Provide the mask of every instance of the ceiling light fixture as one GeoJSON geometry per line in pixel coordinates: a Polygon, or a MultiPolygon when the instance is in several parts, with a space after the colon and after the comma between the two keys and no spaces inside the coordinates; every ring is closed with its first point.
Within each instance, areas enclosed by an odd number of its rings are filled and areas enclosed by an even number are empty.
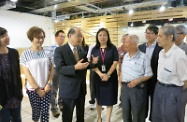
{"type": "Polygon", "coordinates": [[[57,6],[56,3],[54,7],[56,10],[57,6]]]}
{"type": "Polygon", "coordinates": [[[159,10],[161,11],[159,12],[162,12],[167,8],[163,5],[162,5],[159,10]]]}
{"type": "Polygon", "coordinates": [[[173,18],[171,18],[167,20],[172,21],[173,21],[173,18]]]}
{"type": "Polygon", "coordinates": [[[60,20],[56,19],[55,22],[56,23],[60,20]]]}
{"type": "Polygon", "coordinates": [[[19,1],[17,0],[11,0],[9,1],[15,2],[19,1]]]}
{"type": "Polygon", "coordinates": [[[130,26],[133,27],[134,26],[133,21],[130,26]]]}
{"type": "Polygon", "coordinates": [[[129,15],[132,15],[134,12],[134,10],[132,9],[129,10],[129,15]]]}
{"type": "Polygon", "coordinates": [[[146,20],[143,20],[142,23],[146,23],[146,20]]]}

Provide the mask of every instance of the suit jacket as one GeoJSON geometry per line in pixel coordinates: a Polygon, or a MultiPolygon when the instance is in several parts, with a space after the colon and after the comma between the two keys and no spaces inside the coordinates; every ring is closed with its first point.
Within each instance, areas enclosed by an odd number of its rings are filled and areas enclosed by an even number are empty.
{"type": "MultiPolygon", "coordinates": [[[[80,93],[86,95],[86,75],[85,73],[87,69],[79,70],[75,70],[74,65],[77,63],[73,53],[68,43],[60,47],[56,48],[54,56],[54,62],[56,66],[56,72],[60,73],[59,74],[59,95],[62,99],[65,98],[71,98],[76,99],[79,95],[80,91],[83,91],[83,93],[80,93]]],[[[86,54],[83,48],[81,47],[77,47],[79,56],[79,59],[84,59],[83,63],[87,61],[86,54]]]]}
{"type": "MultiPolygon", "coordinates": [[[[158,43],[156,43],[156,45],[153,51],[152,57],[150,63],[151,61],[151,69],[152,67],[153,74],[152,79],[151,77],[148,81],[149,88],[151,88],[151,89],[155,87],[157,80],[157,71],[158,63],[159,53],[162,49],[162,47],[158,46],[158,43]]],[[[138,46],[139,50],[143,52],[144,53],[146,53],[146,43],[144,43],[138,46]]]]}

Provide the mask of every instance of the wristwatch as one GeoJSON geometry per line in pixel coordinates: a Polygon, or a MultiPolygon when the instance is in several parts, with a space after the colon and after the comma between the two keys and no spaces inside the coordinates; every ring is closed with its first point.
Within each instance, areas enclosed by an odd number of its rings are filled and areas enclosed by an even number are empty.
{"type": "Polygon", "coordinates": [[[110,77],[110,75],[106,74],[108,77],[109,79],[110,77]]]}

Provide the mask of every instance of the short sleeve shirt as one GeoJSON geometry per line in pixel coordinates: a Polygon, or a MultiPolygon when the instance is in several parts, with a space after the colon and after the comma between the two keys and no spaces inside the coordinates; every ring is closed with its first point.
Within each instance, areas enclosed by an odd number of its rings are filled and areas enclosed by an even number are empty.
{"type": "Polygon", "coordinates": [[[160,51],[159,56],[158,64],[158,68],[157,75],[158,73],[157,79],[161,82],[167,84],[173,84],[179,86],[183,86],[185,80],[187,80],[187,59],[186,55],[184,51],[174,44],[169,50],[165,53],[164,49],[160,51]]]}
{"type": "MultiPolygon", "coordinates": [[[[20,64],[28,68],[31,74],[34,78],[37,84],[40,88],[44,88],[44,87],[48,81],[49,74],[50,72],[51,63],[51,59],[50,55],[49,50],[45,49],[40,50],[42,51],[36,52],[35,52],[29,49],[27,49],[22,53],[21,57],[20,64]]],[[[28,83],[30,82],[26,82],[26,88],[29,90],[34,90],[34,88],[28,83]]]]}

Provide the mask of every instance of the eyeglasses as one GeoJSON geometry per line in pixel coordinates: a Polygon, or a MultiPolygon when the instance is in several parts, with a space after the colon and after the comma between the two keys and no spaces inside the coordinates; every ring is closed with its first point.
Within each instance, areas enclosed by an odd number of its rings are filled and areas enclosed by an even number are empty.
{"type": "Polygon", "coordinates": [[[34,38],[40,39],[44,39],[46,37],[43,36],[39,36],[34,38]]]}
{"type": "Polygon", "coordinates": [[[65,38],[65,36],[59,36],[57,37],[64,38],[65,38]]]}
{"type": "Polygon", "coordinates": [[[83,36],[79,34],[77,36],[75,33],[75,36],[79,38],[83,38],[83,36]]]}
{"type": "Polygon", "coordinates": [[[156,33],[145,32],[146,35],[151,35],[156,33]]]}
{"type": "Polygon", "coordinates": [[[179,34],[183,34],[183,32],[178,32],[180,33],[176,33],[179,34]]]}

